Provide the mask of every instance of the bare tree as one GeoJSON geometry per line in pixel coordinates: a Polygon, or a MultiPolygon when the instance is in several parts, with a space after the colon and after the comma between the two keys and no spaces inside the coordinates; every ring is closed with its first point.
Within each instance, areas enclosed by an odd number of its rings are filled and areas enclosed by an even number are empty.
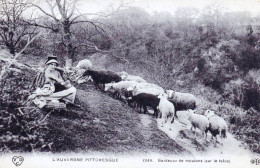
{"type": "Polygon", "coordinates": [[[26,45],[22,48],[20,52],[15,54],[13,58],[5,58],[1,56],[3,55],[0,55],[0,60],[5,62],[5,63],[0,72],[0,81],[4,78],[4,74],[9,70],[18,71],[20,70],[16,68],[11,68],[12,65],[14,65],[19,68],[24,69],[22,68],[32,69],[34,68],[32,68],[28,65],[21,63],[18,61],[17,60],[27,48],[34,40],[42,35],[41,31],[40,33],[37,34],[31,38],[30,36],[29,38],[28,36],[27,41],[26,45]]]}
{"type": "Polygon", "coordinates": [[[226,12],[226,8],[220,3],[212,3],[204,8],[202,12],[202,17],[204,24],[206,24],[207,27],[209,32],[213,30],[215,31],[218,30],[222,29],[223,25],[224,26],[226,25],[221,23],[224,19],[224,13],[226,12]]]}
{"type": "Polygon", "coordinates": [[[20,48],[25,47],[20,43],[29,37],[33,36],[35,32],[35,28],[33,28],[28,24],[25,21],[24,14],[27,9],[28,9],[29,5],[29,0],[1,0],[0,3],[0,43],[8,48],[9,52],[13,55],[19,50],[19,46],[20,48]]]}
{"type": "Polygon", "coordinates": [[[193,24],[194,25],[193,21],[197,18],[199,14],[199,10],[196,8],[188,7],[184,7],[186,8],[178,8],[175,12],[175,19],[177,23],[177,28],[182,31],[183,31],[186,37],[187,37],[190,35],[187,33],[191,32],[192,28],[193,24]]]}
{"type": "Polygon", "coordinates": [[[44,24],[44,25],[35,22],[34,25],[46,28],[52,29],[52,30],[61,34],[61,42],[64,47],[65,47],[66,51],[65,60],[66,58],[66,66],[70,66],[73,60],[74,62],[75,58],[75,53],[76,49],[80,46],[87,46],[92,48],[96,50],[97,51],[101,51],[96,45],[93,41],[89,40],[89,38],[85,38],[85,40],[80,39],[80,44],[74,44],[73,42],[73,38],[77,38],[74,36],[76,36],[75,29],[73,29],[73,25],[78,25],[80,28],[82,32],[87,32],[86,34],[88,34],[88,28],[87,26],[81,26],[83,22],[84,23],[87,24],[91,26],[99,33],[105,36],[107,36],[106,32],[103,27],[102,23],[101,23],[97,20],[91,19],[91,20],[87,18],[87,14],[81,14],[76,8],[78,0],[45,0],[45,4],[48,6],[49,10],[47,10],[39,5],[40,4],[32,4],[37,8],[46,16],[47,16],[53,20],[56,25],[55,26],[51,25],[52,26],[44,24]]]}

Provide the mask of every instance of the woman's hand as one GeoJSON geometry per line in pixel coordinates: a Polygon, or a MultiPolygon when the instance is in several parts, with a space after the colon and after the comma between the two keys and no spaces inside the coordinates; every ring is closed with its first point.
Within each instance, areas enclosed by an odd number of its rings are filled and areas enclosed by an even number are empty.
{"type": "Polygon", "coordinates": [[[61,84],[64,82],[62,79],[57,78],[53,76],[50,77],[50,78],[61,84]]]}
{"type": "Polygon", "coordinates": [[[63,85],[64,81],[61,79],[57,79],[56,81],[61,84],[63,85]]]}
{"type": "Polygon", "coordinates": [[[73,87],[72,86],[69,80],[68,79],[65,83],[64,81],[64,86],[67,88],[73,87]]]}

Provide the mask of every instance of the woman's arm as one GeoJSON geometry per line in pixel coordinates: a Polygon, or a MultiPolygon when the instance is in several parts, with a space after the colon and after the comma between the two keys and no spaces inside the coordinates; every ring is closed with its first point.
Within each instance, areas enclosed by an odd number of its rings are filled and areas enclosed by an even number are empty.
{"type": "Polygon", "coordinates": [[[64,81],[61,76],[59,72],[57,71],[51,72],[48,70],[45,71],[45,76],[47,80],[51,79],[56,81],[57,82],[62,84],[64,81]]]}

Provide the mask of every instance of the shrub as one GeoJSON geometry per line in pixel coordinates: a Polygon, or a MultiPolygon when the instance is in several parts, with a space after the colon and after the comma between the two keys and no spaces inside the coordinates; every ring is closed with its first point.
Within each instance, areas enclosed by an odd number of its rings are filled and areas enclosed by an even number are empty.
{"type": "Polygon", "coordinates": [[[4,75],[4,79],[0,81],[0,95],[1,93],[0,102],[0,106],[3,107],[13,109],[22,106],[29,94],[29,87],[33,78],[35,75],[36,74],[32,71],[25,70],[20,73],[19,72],[9,71],[4,75]]]}

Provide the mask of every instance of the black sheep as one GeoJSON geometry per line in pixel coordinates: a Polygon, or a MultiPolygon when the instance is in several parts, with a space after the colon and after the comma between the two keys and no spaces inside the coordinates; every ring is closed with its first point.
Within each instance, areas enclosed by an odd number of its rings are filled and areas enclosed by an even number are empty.
{"type": "Polygon", "coordinates": [[[138,94],[134,96],[132,96],[132,97],[129,101],[130,103],[135,102],[139,105],[140,109],[140,113],[141,113],[141,109],[143,106],[144,112],[145,113],[149,112],[147,110],[147,106],[151,107],[152,109],[153,107],[154,112],[154,116],[158,117],[158,111],[157,107],[159,104],[160,100],[157,96],[150,94],[145,93],[141,93],[139,94],[138,94]]]}
{"type": "Polygon", "coordinates": [[[187,110],[190,109],[194,110],[196,108],[196,104],[195,102],[191,102],[190,104],[185,103],[177,102],[172,99],[167,99],[174,105],[175,109],[175,114],[174,114],[176,118],[178,118],[177,115],[177,111],[187,110]]]}
{"type": "Polygon", "coordinates": [[[121,77],[114,72],[112,71],[100,71],[92,70],[88,70],[84,72],[83,76],[91,76],[96,87],[98,84],[102,84],[103,86],[103,91],[105,86],[105,84],[108,83],[114,82],[118,82],[122,80],[121,77]]]}

